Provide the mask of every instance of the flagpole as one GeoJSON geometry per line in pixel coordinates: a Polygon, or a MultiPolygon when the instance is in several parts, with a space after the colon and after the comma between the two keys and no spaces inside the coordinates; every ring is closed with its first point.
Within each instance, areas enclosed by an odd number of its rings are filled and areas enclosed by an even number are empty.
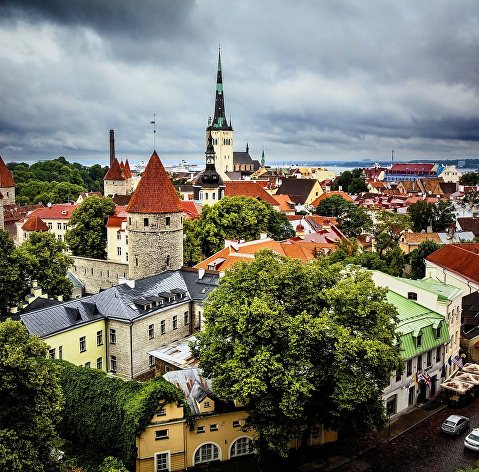
{"type": "Polygon", "coordinates": [[[154,117],[153,121],[150,121],[150,124],[153,124],[153,143],[154,141],[153,149],[155,152],[156,148],[156,113],[154,113],[154,117]]]}

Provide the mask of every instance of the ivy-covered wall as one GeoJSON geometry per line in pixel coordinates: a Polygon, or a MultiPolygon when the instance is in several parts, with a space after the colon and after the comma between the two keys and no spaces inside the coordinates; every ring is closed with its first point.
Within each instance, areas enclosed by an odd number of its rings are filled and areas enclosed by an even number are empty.
{"type": "MultiPolygon", "coordinates": [[[[87,449],[94,449],[107,455],[119,457],[128,467],[133,468],[136,454],[135,439],[146,427],[157,410],[167,403],[174,402],[185,403],[183,393],[160,376],[146,382],[127,381],[112,377],[99,370],[79,367],[65,361],[56,361],[60,368],[60,381],[65,401],[62,420],[59,427],[59,432],[62,437],[83,446],[87,449]]],[[[184,411],[187,412],[187,404],[184,411]]]]}

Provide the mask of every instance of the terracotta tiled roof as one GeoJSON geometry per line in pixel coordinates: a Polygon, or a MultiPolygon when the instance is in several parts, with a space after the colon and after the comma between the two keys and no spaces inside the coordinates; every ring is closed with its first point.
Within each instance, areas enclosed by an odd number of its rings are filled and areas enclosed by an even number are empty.
{"type": "Polygon", "coordinates": [[[0,187],[2,188],[6,188],[15,187],[15,183],[11,174],[4,162],[1,156],[0,157],[0,187]]]}
{"type": "Polygon", "coordinates": [[[329,191],[331,192],[326,192],[321,195],[313,201],[311,205],[315,208],[321,201],[325,199],[336,195],[340,196],[345,200],[349,202],[353,202],[354,200],[346,193],[342,191],[329,191]]]}
{"type": "Polygon", "coordinates": [[[106,226],[108,228],[121,228],[122,223],[125,221],[126,221],[127,217],[115,216],[109,216],[106,226]]]}
{"type": "Polygon", "coordinates": [[[27,221],[23,224],[22,229],[25,231],[48,231],[49,229],[46,223],[39,217],[35,215],[29,217],[27,221]]]}
{"type": "Polygon", "coordinates": [[[116,194],[111,197],[114,202],[117,206],[121,205],[126,207],[130,201],[132,196],[131,194],[126,195],[122,195],[116,194]]]}
{"type": "Polygon", "coordinates": [[[422,163],[394,163],[389,171],[395,173],[393,172],[403,173],[407,172],[414,173],[429,173],[433,171],[434,164],[422,163]]]}
{"type": "Polygon", "coordinates": [[[284,241],[276,241],[269,239],[247,242],[226,247],[195,266],[195,268],[199,268],[210,269],[223,272],[228,269],[236,263],[242,261],[253,261],[255,253],[263,249],[269,249],[278,254],[297,259],[306,262],[315,259],[315,252],[320,252],[329,253],[335,250],[336,246],[332,244],[309,242],[298,239],[292,239],[284,241]]]}
{"type": "Polygon", "coordinates": [[[156,151],[154,151],[147,165],[139,183],[128,205],[127,210],[128,213],[144,213],[148,214],[163,213],[174,213],[183,212],[180,200],[164,168],[156,151]]]}
{"type": "Polygon", "coordinates": [[[126,180],[119,163],[117,159],[115,158],[114,158],[111,166],[108,170],[104,177],[104,180],[126,180]]]}
{"type": "Polygon", "coordinates": [[[76,204],[55,204],[50,207],[45,207],[34,210],[29,216],[29,218],[36,216],[40,217],[44,220],[51,219],[62,219],[67,220],[71,218],[73,211],[80,205],[76,204]]]}
{"type": "Polygon", "coordinates": [[[28,214],[39,208],[43,208],[43,204],[38,204],[21,206],[14,204],[4,205],[4,220],[5,224],[9,223],[13,223],[19,221],[23,218],[28,214]]]}
{"type": "Polygon", "coordinates": [[[469,244],[449,244],[442,247],[430,255],[426,257],[426,260],[443,268],[457,274],[474,283],[479,283],[479,243],[471,243],[469,244]]]}
{"type": "Polygon", "coordinates": [[[279,206],[278,202],[259,184],[257,182],[249,181],[225,181],[225,196],[243,196],[255,198],[259,199],[273,206],[279,206]]]}
{"type": "Polygon", "coordinates": [[[183,201],[182,199],[181,204],[183,210],[187,217],[191,219],[195,219],[199,218],[201,211],[201,206],[195,202],[193,201],[183,201]]]}
{"type": "Polygon", "coordinates": [[[293,203],[288,195],[272,195],[272,197],[277,203],[280,207],[280,211],[285,212],[290,211],[294,211],[295,207],[294,202],[293,203]]]}
{"type": "Polygon", "coordinates": [[[432,241],[439,244],[442,244],[442,241],[437,233],[419,233],[405,232],[400,239],[406,243],[419,244],[426,241],[432,241]]]}

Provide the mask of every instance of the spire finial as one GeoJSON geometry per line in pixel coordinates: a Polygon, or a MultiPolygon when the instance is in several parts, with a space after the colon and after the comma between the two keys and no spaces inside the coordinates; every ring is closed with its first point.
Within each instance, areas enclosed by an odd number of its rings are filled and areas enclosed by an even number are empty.
{"type": "Polygon", "coordinates": [[[156,147],[156,115],[154,112],[154,117],[153,121],[150,121],[150,124],[153,124],[153,141],[154,143],[153,148],[155,151],[156,147]]]}
{"type": "Polygon", "coordinates": [[[247,141],[246,146],[246,153],[250,152],[249,151],[249,144],[247,141]]]}

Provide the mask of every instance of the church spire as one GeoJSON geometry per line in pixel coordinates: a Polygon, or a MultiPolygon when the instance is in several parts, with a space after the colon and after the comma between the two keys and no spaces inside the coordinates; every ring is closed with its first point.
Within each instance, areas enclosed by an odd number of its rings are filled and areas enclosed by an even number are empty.
{"type": "Polygon", "coordinates": [[[226,130],[232,130],[231,125],[228,125],[227,120],[225,114],[225,109],[223,87],[222,75],[221,58],[221,52],[219,48],[218,57],[217,79],[216,84],[215,107],[214,117],[209,129],[226,130]]]}

